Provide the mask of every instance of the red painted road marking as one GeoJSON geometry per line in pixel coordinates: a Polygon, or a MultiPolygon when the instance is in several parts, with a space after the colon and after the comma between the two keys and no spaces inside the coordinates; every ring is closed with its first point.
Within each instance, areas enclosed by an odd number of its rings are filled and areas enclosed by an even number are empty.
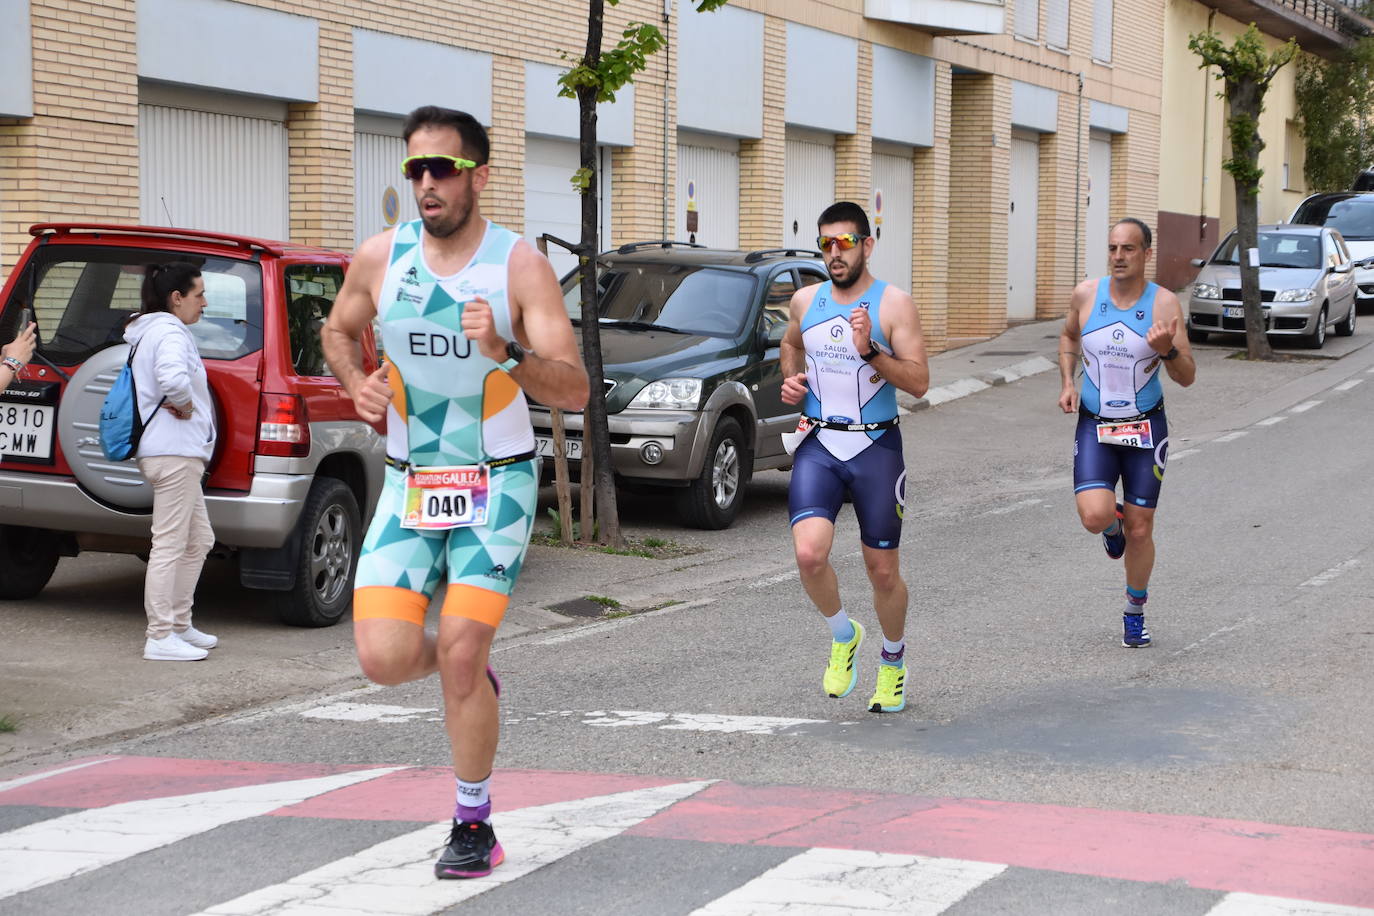
{"type": "MultiPolygon", "coordinates": [[[[1197,887],[1374,908],[1374,835],[1231,820],[978,800],[934,798],[721,782],[630,829],[626,835],[791,847],[828,847],[972,860],[1153,883],[1178,882],[1197,887]]],[[[124,757],[42,778],[0,793],[0,805],[39,805],[82,808],[354,771],[368,767],[124,757]]],[[[447,817],[453,793],[452,772],[443,767],[416,767],[331,792],[270,812],[278,816],[378,820],[437,821],[447,817]]],[[[619,774],[497,770],[492,786],[498,812],[667,784],[678,780],[619,774]]]]}
{"type": "Polygon", "coordinates": [[[756,787],[719,783],[628,831],[627,835],[794,847],[822,846],[995,862],[1016,866],[1155,883],[1179,881],[1198,888],[1252,893],[1367,907],[1374,906],[1374,835],[1211,818],[1141,813],[978,800],[890,796],[788,787],[756,787]]]}

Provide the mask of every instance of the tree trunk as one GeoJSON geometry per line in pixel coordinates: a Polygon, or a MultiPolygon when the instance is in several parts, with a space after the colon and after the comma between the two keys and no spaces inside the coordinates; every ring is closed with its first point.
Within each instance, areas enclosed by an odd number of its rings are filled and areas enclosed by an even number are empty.
{"type": "Polygon", "coordinates": [[[1258,125],[1262,102],[1262,89],[1254,79],[1244,79],[1227,87],[1232,123],[1232,158],[1243,164],[1246,170],[1233,172],[1237,211],[1237,259],[1239,263],[1247,346],[1247,358],[1253,360],[1273,360],[1273,352],[1268,340],[1260,289],[1258,264],[1253,262],[1251,252],[1258,252],[1258,220],[1257,183],[1245,174],[1256,175],[1259,155],[1265,144],[1256,130],[1245,137],[1239,136],[1235,123],[1242,118],[1249,124],[1258,125]]]}
{"type": "MultiPolygon", "coordinates": [[[[597,100],[595,87],[581,86],[577,90],[580,115],[580,153],[581,167],[588,180],[582,191],[580,262],[583,356],[591,387],[589,400],[584,417],[584,455],[591,453],[601,542],[617,548],[624,547],[619,524],[613,466],[611,457],[605,398],[604,372],[599,335],[598,255],[600,243],[597,226],[598,195],[597,152],[597,100]]],[[[588,65],[595,68],[600,60],[603,29],[604,0],[589,0],[588,37],[585,58],[588,65]]]]}

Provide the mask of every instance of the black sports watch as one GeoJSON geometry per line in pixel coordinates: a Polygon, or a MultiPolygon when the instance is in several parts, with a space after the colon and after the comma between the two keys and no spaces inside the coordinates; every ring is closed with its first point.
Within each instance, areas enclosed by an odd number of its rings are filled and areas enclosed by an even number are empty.
{"type": "Polygon", "coordinates": [[[881,352],[874,343],[870,340],[870,348],[868,352],[860,355],[865,362],[870,362],[878,356],[881,352]]]}
{"type": "Polygon", "coordinates": [[[1159,358],[1165,361],[1171,361],[1176,358],[1179,354],[1177,347],[1171,346],[1170,350],[1165,354],[1164,354],[1159,358]]]}
{"type": "Polygon", "coordinates": [[[506,347],[507,359],[500,364],[502,368],[508,372],[524,360],[527,352],[517,341],[512,339],[508,341],[506,347]]]}

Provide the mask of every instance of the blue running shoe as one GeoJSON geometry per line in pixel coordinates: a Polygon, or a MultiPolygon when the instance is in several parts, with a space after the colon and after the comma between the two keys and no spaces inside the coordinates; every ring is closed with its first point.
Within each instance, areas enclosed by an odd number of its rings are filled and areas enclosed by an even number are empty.
{"type": "Polygon", "coordinates": [[[1123,556],[1126,546],[1126,540],[1124,532],[1124,506],[1120,503],[1116,503],[1116,523],[1118,530],[1115,535],[1110,535],[1105,532],[1102,534],[1103,544],[1107,555],[1112,559],[1119,559],[1123,556]]]}
{"type": "Polygon", "coordinates": [[[1122,646],[1130,648],[1147,647],[1151,645],[1151,638],[1145,623],[1144,613],[1136,614],[1124,613],[1123,618],[1123,630],[1122,646]]]}

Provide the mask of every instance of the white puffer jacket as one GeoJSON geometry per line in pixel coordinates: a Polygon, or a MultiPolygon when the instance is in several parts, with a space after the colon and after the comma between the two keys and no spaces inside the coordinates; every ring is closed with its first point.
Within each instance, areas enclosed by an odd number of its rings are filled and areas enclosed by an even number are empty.
{"type": "Polygon", "coordinates": [[[136,458],[170,455],[199,458],[208,462],[214,449],[216,430],[206,371],[189,328],[169,311],[139,315],[125,330],[124,341],[138,346],[133,365],[141,415],[146,422],[136,458]],[[169,404],[182,405],[190,401],[194,408],[191,418],[184,420],[158,405],[165,395],[169,404]]]}

